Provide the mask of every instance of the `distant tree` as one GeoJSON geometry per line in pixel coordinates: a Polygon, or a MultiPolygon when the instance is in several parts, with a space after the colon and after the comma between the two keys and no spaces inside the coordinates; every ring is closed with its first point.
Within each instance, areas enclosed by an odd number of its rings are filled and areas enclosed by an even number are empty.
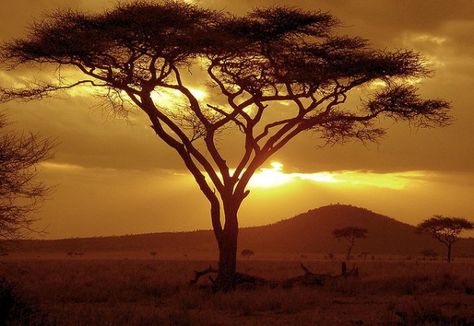
{"type": "Polygon", "coordinates": [[[453,243],[457,241],[459,234],[464,230],[469,230],[474,229],[474,223],[471,222],[464,218],[454,217],[447,217],[439,215],[435,215],[434,217],[425,220],[417,226],[417,231],[421,233],[422,232],[430,234],[436,239],[442,243],[447,247],[447,261],[451,263],[452,257],[452,247],[453,243]]]}
{"type": "Polygon", "coordinates": [[[244,249],[243,251],[242,249],[241,256],[248,258],[254,255],[254,251],[250,249],[244,249]]]}
{"type": "Polygon", "coordinates": [[[347,247],[346,260],[350,260],[352,250],[354,246],[357,239],[359,239],[366,238],[368,231],[368,229],[351,226],[342,228],[339,229],[335,229],[333,232],[334,237],[337,239],[344,239],[347,243],[347,247]]]}
{"type": "Polygon", "coordinates": [[[88,86],[103,89],[114,109],[124,112],[136,108],[146,114],[156,135],[179,155],[209,202],[211,219],[219,251],[219,263],[216,287],[226,290],[232,289],[238,279],[236,265],[239,208],[249,193],[247,186],[252,176],[265,162],[297,136],[308,130],[319,134],[323,143],[334,144],[353,139],[372,141],[383,135],[385,130],[374,125],[383,117],[409,122],[420,127],[443,126],[449,121],[449,104],[443,100],[420,98],[415,87],[403,82],[412,78],[426,77],[431,72],[424,65],[420,55],[411,51],[389,51],[370,49],[367,41],[357,37],[348,37],[334,31],[339,22],[329,14],[282,7],[257,9],[242,17],[209,10],[181,1],[120,3],[116,8],[100,14],[69,11],[57,11],[44,21],[33,24],[28,37],[4,44],[1,59],[9,67],[39,64],[61,71],[67,66],[78,70],[85,77],[67,81],[60,75],[57,81],[34,82],[25,89],[0,89],[0,101],[19,99],[40,99],[57,91],[80,86],[88,86]],[[212,96],[200,100],[191,87],[188,73],[198,69],[202,88],[211,85],[212,96]],[[356,90],[370,91],[374,81],[383,84],[359,105],[345,105],[349,92],[356,90]],[[182,101],[177,105],[156,101],[156,94],[169,92],[182,101]],[[223,155],[229,148],[219,136],[224,130],[228,135],[232,127],[232,155],[223,155]]]}
{"type": "Polygon", "coordinates": [[[21,237],[31,231],[31,225],[35,219],[32,213],[38,208],[40,203],[48,189],[42,182],[36,181],[36,168],[39,163],[50,157],[51,150],[54,144],[49,139],[43,138],[33,134],[21,134],[4,131],[5,123],[5,116],[0,114],[0,240],[12,239],[21,237]]]}

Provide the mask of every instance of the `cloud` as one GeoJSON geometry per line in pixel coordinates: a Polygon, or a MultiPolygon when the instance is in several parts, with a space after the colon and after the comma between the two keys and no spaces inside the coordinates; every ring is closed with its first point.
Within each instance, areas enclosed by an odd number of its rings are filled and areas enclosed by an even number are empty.
{"type": "Polygon", "coordinates": [[[283,164],[275,161],[270,163],[270,167],[264,167],[258,170],[249,182],[249,188],[267,188],[278,187],[292,183],[305,181],[326,184],[339,187],[371,187],[384,189],[403,190],[417,182],[428,179],[430,174],[423,171],[413,171],[386,173],[375,173],[371,171],[336,171],[310,172],[302,173],[285,171],[283,164]]]}
{"type": "Polygon", "coordinates": [[[82,171],[86,169],[83,166],[71,164],[63,163],[57,163],[53,162],[49,161],[51,162],[43,162],[38,165],[43,168],[52,170],[69,171],[82,171]]]}

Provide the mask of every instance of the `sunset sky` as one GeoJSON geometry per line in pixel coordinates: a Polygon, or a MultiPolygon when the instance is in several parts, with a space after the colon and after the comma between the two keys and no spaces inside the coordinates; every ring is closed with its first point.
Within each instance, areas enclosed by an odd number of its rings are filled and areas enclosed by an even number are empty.
{"type": "MultiPolygon", "coordinates": [[[[316,1],[291,1],[292,6],[308,9],[328,11],[343,22],[340,28],[343,34],[356,35],[369,39],[374,47],[391,50],[412,49],[421,53],[435,72],[432,78],[415,81],[422,95],[428,98],[441,98],[452,102],[454,121],[449,127],[433,129],[419,129],[404,123],[381,122],[390,132],[377,143],[367,144],[356,142],[322,148],[315,134],[302,134],[268,162],[250,183],[250,193],[240,212],[240,226],[247,226],[271,223],[323,205],[341,203],[361,206],[412,225],[435,214],[466,217],[474,221],[474,111],[471,106],[474,98],[474,2],[470,0],[443,1],[439,0],[330,0],[316,1]]],[[[211,227],[208,204],[177,155],[155,136],[142,112],[131,112],[127,119],[117,118],[103,107],[92,91],[83,88],[45,100],[30,102],[11,102],[0,106],[0,110],[8,114],[12,129],[38,133],[58,140],[55,157],[41,165],[39,177],[54,188],[39,214],[38,228],[47,228],[45,238],[54,238],[207,229],[211,227]]],[[[0,14],[0,41],[6,41],[25,35],[29,24],[56,8],[72,8],[93,12],[112,7],[116,0],[17,0],[3,2],[0,14]]],[[[196,2],[203,6],[239,14],[263,5],[289,5],[289,1],[232,1],[201,0],[196,2]]],[[[0,86],[18,85],[30,75],[27,69],[15,71],[0,71],[0,86]]],[[[213,94],[199,79],[199,73],[188,77],[196,97],[212,102],[213,94]]],[[[162,94],[155,100],[169,102],[174,100],[172,95],[162,94]]],[[[359,100],[359,94],[353,94],[352,104],[359,100]]],[[[36,77],[48,72],[36,71],[36,77]]]]}

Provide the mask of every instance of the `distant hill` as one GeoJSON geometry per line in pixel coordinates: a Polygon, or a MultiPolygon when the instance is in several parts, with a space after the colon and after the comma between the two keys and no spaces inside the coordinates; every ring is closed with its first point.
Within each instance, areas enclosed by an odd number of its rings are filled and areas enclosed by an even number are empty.
{"type": "MultiPolygon", "coordinates": [[[[444,247],[430,236],[417,234],[414,226],[398,221],[392,218],[375,213],[367,209],[346,205],[338,204],[317,208],[288,219],[267,226],[244,229],[240,234],[240,239],[242,246],[248,246],[256,250],[282,252],[295,252],[340,253],[345,251],[345,244],[335,239],[332,234],[333,229],[349,226],[356,226],[368,229],[367,239],[362,239],[356,242],[355,252],[366,252],[376,254],[398,254],[402,255],[419,254],[421,250],[428,248],[444,253],[444,247]]],[[[474,238],[460,239],[455,248],[457,255],[474,255],[474,238]]]]}
{"type": "MultiPolygon", "coordinates": [[[[242,228],[239,234],[239,248],[249,248],[258,253],[293,254],[318,253],[343,253],[346,245],[332,236],[332,231],[336,228],[351,226],[363,227],[368,229],[368,237],[357,242],[354,253],[367,252],[371,254],[384,254],[407,255],[419,254],[421,250],[429,248],[444,254],[444,249],[441,244],[427,235],[415,234],[415,227],[365,209],[347,205],[338,204],[317,208],[288,219],[269,225],[256,227],[242,228]]],[[[208,230],[189,232],[172,232],[106,237],[80,238],[57,240],[26,240],[15,242],[11,247],[14,252],[61,252],[76,251],[83,252],[118,251],[156,251],[160,253],[196,254],[203,253],[216,253],[216,245],[212,231],[208,230]]],[[[474,256],[474,238],[459,239],[455,246],[455,256],[474,256]]]]}

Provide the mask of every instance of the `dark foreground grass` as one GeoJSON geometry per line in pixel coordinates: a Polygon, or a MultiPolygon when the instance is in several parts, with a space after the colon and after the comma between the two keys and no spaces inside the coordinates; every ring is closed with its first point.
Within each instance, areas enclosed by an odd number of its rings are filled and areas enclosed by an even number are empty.
{"type": "MultiPolygon", "coordinates": [[[[274,287],[244,288],[231,293],[212,293],[210,289],[191,288],[187,285],[195,270],[207,267],[210,262],[200,261],[113,260],[62,259],[54,260],[17,260],[4,260],[0,265],[0,273],[12,287],[16,301],[29,312],[28,318],[11,316],[10,324],[53,325],[335,325],[370,325],[377,324],[400,325],[474,325],[474,272],[474,263],[455,263],[450,265],[439,262],[392,261],[358,262],[361,273],[359,279],[338,279],[320,287],[308,288],[296,286],[291,288],[274,287]]],[[[241,271],[267,278],[279,280],[302,273],[297,262],[258,261],[240,262],[241,271]]],[[[338,262],[307,262],[308,266],[315,272],[329,272],[335,274],[340,270],[338,262]]]]}

